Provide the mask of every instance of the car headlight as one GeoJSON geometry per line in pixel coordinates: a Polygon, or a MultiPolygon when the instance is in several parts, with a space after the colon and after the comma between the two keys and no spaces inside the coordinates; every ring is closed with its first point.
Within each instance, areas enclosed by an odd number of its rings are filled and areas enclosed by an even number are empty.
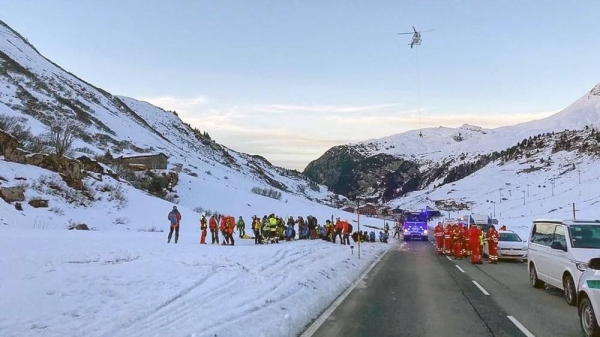
{"type": "Polygon", "coordinates": [[[404,231],[404,234],[408,234],[409,232],[406,228],[404,231]]]}
{"type": "Polygon", "coordinates": [[[429,234],[428,233],[428,230],[424,230],[423,233],[425,235],[429,234]]]}
{"type": "Polygon", "coordinates": [[[575,263],[577,268],[577,269],[581,271],[586,271],[584,270],[588,269],[588,264],[584,262],[577,262],[575,263]]]}

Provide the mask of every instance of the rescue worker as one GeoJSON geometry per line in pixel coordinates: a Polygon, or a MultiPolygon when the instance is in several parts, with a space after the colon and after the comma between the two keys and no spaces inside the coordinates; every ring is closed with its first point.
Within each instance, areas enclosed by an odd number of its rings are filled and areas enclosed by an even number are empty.
{"type": "Polygon", "coordinates": [[[466,257],[470,257],[472,252],[470,244],[469,228],[468,224],[465,223],[463,229],[463,248],[464,252],[463,256],[466,257]]]}
{"type": "Polygon", "coordinates": [[[209,229],[211,233],[212,244],[219,244],[218,229],[218,224],[216,219],[214,215],[211,215],[210,219],[209,220],[209,229]]]}
{"type": "Polygon", "coordinates": [[[473,264],[481,264],[481,251],[479,243],[480,239],[480,234],[481,230],[475,225],[471,225],[470,229],[469,230],[469,241],[471,245],[472,254],[471,255],[470,262],[473,264]]]}
{"type": "Polygon", "coordinates": [[[179,235],[179,228],[181,219],[181,215],[178,210],[176,206],[173,206],[173,210],[169,213],[167,218],[170,222],[170,230],[168,236],[168,243],[170,243],[172,236],[174,230],[175,232],[175,238],[174,243],[177,243],[179,235]]]}
{"type": "Polygon", "coordinates": [[[386,222],[384,222],[384,233],[386,236],[386,238],[389,234],[389,224],[386,222]]]}
{"type": "Polygon", "coordinates": [[[487,238],[489,255],[489,262],[493,264],[497,264],[498,260],[497,252],[498,250],[499,233],[498,232],[492,224],[488,230],[487,234],[487,238]]]}
{"type": "Polygon", "coordinates": [[[243,216],[239,216],[239,217],[238,221],[236,225],[239,233],[239,238],[243,238],[245,235],[245,223],[242,217],[243,216]]]}
{"type": "Polygon", "coordinates": [[[454,251],[454,258],[457,259],[461,260],[462,258],[462,231],[458,224],[453,226],[452,236],[454,247],[453,245],[454,251]]]}
{"type": "Polygon", "coordinates": [[[229,216],[222,216],[220,221],[219,230],[220,230],[222,235],[223,235],[223,241],[221,244],[221,245],[225,245],[229,244],[229,238],[227,234],[228,230],[228,220],[229,216]]]}
{"type": "Polygon", "coordinates": [[[262,221],[261,226],[261,230],[262,236],[265,241],[263,241],[267,243],[269,242],[270,234],[270,226],[269,221],[266,215],[264,215],[262,221]]]}
{"type": "Polygon", "coordinates": [[[262,224],[261,223],[260,219],[255,215],[254,214],[252,226],[254,232],[255,240],[255,244],[262,244],[262,240],[261,233],[260,234],[262,224]]]}
{"type": "Polygon", "coordinates": [[[339,217],[336,220],[335,229],[335,233],[333,241],[334,244],[335,242],[335,240],[339,235],[340,241],[341,244],[343,242],[342,233],[343,225],[339,217]]]}
{"type": "Polygon", "coordinates": [[[450,256],[452,253],[452,228],[450,224],[447,224],[447,225],[444,231],[444,251],[445,255],[450,256]]]}
{"type": "Polygon", "coordinates": [[[207,228],[207,221],[206,216],[203,212],[201,219],[200,218],[200,223],[201,235],[200,244],[206,244],[207,228]]]}
{"type": "Polygon", "coordinates": [[[342,241],[342,245],[350,245],[349,237],[350,231],[350,225],[348,221],[343,221],[342,224],[342,232],[343,236],[342,241]]]}
{"type": "Polygon", "coordinates": [[[226,219],[226,223],[225,234],[230,245],[234,246],[235,242],[234,240],[234,236],[235,226],[236,228],[235,220],[233,216],[228,216],[226,219]]]}
{"type": "Polygon", "coordinates": [[[270,239],[270,243],[274,243],[279,241],[277,227],[277,220],[274,214],[271,214],[268,220],[269,221],[270,239]]]}
{"type": "Polygon", "coordinates": [[[479,227],[480,234],[479,241],[479,246],[480,256],[479,261],[480,259],[480,265],[482,262],[482,258],[484,250],[484,246],[486,238],[485,237],[485,233],[481,227],[479,227]]]}
{"type": "Polygon", "coordinates": [[[434,229],[434,236],[436,239],[436,243],[438,254],[443,255],[444,253],[444,230],[443,226],[441,222],[438,222],[437,226],[434,229]]]}
{"type": "Polygon", "coordinates": [[[507,229],[505,225],[502,225],[499,230],[502,231],[506,231],[507,229]]]}

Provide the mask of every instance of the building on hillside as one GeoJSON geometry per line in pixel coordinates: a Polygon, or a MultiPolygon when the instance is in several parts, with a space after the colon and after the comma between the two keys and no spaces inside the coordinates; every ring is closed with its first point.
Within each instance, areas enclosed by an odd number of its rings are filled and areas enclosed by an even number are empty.
{"type": "Polygon", "coordinates": [[[138,168],[142,165],[148,169],[160,169],[164,170],[167,169],[168,160],[168,156],[163,153],[156,153],[154,154],[129,155],[118,157],[113,160],[117,163],[122,164],[138,168]]]}
{"type": "Polygon", "coordinates": [[[357,210],[355,208],[351,206],[346,206],[348,207],[345,207],[341,210],[348,212],[353,213],[357,210]]]}
{"type": "Polygon", "coordinates": [[[377,212],[378,214],[386,216],[391,214],[391,207],[389,207],[385,206],[378,209],[377,212]]]}
{"type": "Polygon", "coordinates": [[[368,203],[364,205],[359,207],[359,213],[363,215],[369,215],[373,216],[377,214],[377,209],[375,205],[368,203]]]}

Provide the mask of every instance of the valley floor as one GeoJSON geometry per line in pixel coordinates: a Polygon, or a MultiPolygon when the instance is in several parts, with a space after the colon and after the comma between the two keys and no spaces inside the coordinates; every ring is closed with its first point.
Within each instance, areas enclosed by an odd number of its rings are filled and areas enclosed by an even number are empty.
{"type": "Polygon", "coordinates": [[[348,247],[321,241],[301,241],[255,246],[252,240],[236,239],[236,246],[199,245],[197,234],[183,233],[178,244],[166,244],[167,233],[75,231],[36,229],[18,229],[4,225],[0,229],[0,300],[0,335],[7,337],[20,336],[107,336],[296,336],[358,277],[374,259],[386,251],[390,246],[380,243],[362,244],[361,259],[348,247]]]}

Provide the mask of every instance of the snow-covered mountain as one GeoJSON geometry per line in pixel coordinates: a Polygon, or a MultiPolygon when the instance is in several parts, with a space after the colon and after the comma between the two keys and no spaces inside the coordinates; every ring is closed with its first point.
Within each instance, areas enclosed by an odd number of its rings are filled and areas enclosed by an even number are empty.
{"type": "MultiPolygon", "coordinates": [[[[93,158],[109,153],[113,157],[161,153],[168,155],[168,167],[165,171],[178,171],[180,180],[168,199],[183,207],[246,215],[267,214],[280,210],[288,215],[321,211],[329,216],[337,210],[321,205],[339,203],[338,196],[328,191],[327,187],[315,184],[296,171],[273,166],[264,158],[237,152],[214,142],[205,130],[201,131],[184,122],[173,112],[130,98],[113,95],[84,81],[47,59],[18,33],[0,20],[0,117],[20,121],[29,128],[34,136],[46,132],[50,124],[57,123],[76,123],[73,157],[84,155],[93,158]],[[271,191],[280,198],[271,198],[256,194],[257,189],[271,191]],[[305,205],[298,210],[299,204],[305,205]]],[[[5,181],[0,186],[6,186],[17,183],[13,178],[35,171],[29,178],[34,181],[36,174],[53,175],[32,169],[25,170],[4,162],[0,162],[1,172],[5,181]]],[[[171,206],[165,204],[158,214],[163,218],[164,214],[171,206]]],[[[66,223],[64,217],[54,214],[57,223],[66,223]]],[[[105,227],[105,224],[86,221],[92,227],[105,227]]]]}
{"type": "MultiPolygon", "coordinates": [[[[480,169],[501,159],[510,149],[522,151],[517,146],[533,137],[572,130],[594,129],[600,127],[600,83],[581,98],[563,110],[546,118],[510,126],[488,129],[466,124],[456,128],[442,127],[422,129],[423,138],[418,129],[390,136],[331,148],[321,157],[308,165],[304,173],[315,181],[331,187],[334,191],[351,197],[360,196],[378,202],[387,202],[403,196],[412,191],[432,189],[468,176],[480,169]]],[[[597,143],[593,134],[587,145],[596,147],[597,143]]],[[[553,146],[554,142],[548,135],[544,146],[553,146]]],[[[586,138],[591,136],[582,134],[574,137],[586,138]]],[[[590,156],[589,149],[583,153],[590,156]]]]}

